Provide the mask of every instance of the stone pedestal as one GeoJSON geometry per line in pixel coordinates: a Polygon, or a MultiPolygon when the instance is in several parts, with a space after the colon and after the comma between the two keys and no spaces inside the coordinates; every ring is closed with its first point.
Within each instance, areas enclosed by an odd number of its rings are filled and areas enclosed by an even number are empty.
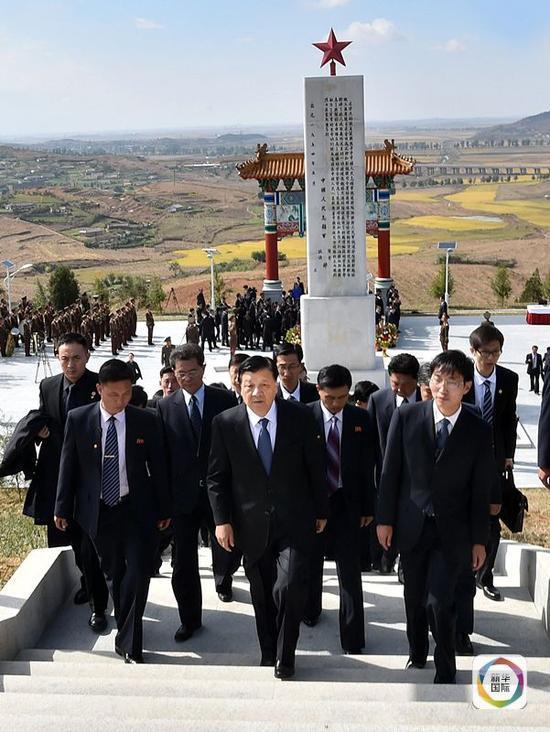
{"type": "Polygon", "coordinates": [[[325,366],[337,363],[345,366],[351,370],[354,383],[361,380],[370,380],[383,388],[386,384],[386,375],[382,357],[376,355],[374,347],[375,336],[374,295],[341,297],[318,297],[307,295],[301,297],[301,327],[304,358],[310,380],[314,381],[320,369],[325,366]]]}

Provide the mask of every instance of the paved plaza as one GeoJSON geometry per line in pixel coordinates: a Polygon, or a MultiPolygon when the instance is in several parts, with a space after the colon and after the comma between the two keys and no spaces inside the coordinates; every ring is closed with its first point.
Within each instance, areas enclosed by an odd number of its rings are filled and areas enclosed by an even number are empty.
{"type": "MultiPolygon", "coordinates": [[[[519,424],[515,474],[518,487],[532,487],[537,485],[536,468],[537,425],[541,398],[529,392],[529,378],[526,373],[525,356],[534,344],[539,345],[539,352],[543,352],[550,343],[550,326],[528,326],[521,315],[494,316],[495,325],[501,329],[505,338],[504,351],[500,363],[520,374],[518,401],[519,424]]],[[[38,407],[38,381],[51,370],[55,375],[59,369],[49,344],[47,351],[47,364],[35,357],[25,358],[22,347],[16,350],[12,358],[0,359],[0,422],[16,423],[28,410],[38,407]]],[[[160,351],[164,338],[170,336],[176,346],[184,340],[186,320],[158,320],[154,333],[154,346],[147,346],[145,323],[138,323],[138,336],[119,356],[126,359],[129,352],[133,352],[143,374],[143,380],[138,382],[151,396],[158,388],[158,373],[161,366],[160,351]]],[[[411,316],[402,318],[399,348],[389,350],[389,356],[404,350],[413,354],[422,362],[429,360],[439,352],[439,327],[436,317],[411,316]]],[[[449,347],[468,351],[468,335],[481,322],[479,316],[458,316],[451,318],[449,347]]],[[[229,349],[224,347],[210,354],[207,349],[205,382],[229,382],[227,368],[229,349]]],[[[89,367],[97,371],[103,361],[111,357],[110,344],[106,341],[91,356],[89,367]]]]}

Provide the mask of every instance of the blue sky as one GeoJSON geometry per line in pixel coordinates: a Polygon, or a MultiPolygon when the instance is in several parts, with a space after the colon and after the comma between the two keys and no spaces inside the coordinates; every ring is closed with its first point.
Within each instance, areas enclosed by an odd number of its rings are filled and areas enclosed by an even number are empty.
{"type": "Polygon", "coordinates": [[[0,135],[75,133],[102,131],[221,126],[234,127],[300,123],[302,116],[303,77],[328,73],[319,69],[321,54],[311,43],[326,40],[331,25],[341,40],[354,40],[345,55],[347,68],[338,73],[364,74],[367,120],[474,117],[519,117],[550,109],[550,1],[525,2],[486,0],[408,0],[387,0],[383,3],[360,0],[145,0],[0,0],[0,135]]]}

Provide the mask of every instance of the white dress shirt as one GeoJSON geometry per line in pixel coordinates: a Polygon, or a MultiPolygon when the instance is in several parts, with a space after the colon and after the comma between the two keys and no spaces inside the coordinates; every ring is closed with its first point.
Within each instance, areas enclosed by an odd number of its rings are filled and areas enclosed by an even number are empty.
{"type": "Polygon", "coordinates": [[[476,406],[483,410],[483,405],[485,390],[484,382],[488,380],[490,385],[491,399],[494,408],[494,404],[496,389],[496,369],[494,369],[491,375],[487,377],[482,375],[474,368],[474,378],[475,400],[476,406]]]}
{"type": "MultiPolygon", "coordinates": [[[[272,449],[274,451],[276,438],[277,424],[277,410],[276,403],[275,400],[265,417],[268,421],[267,429],[270,437],[272,449]]],[[[259,421],[264,418],[259,416],[247,406],[246,408],[249,421],[250,427],[256,448],[258,448],[259,437],[262,426],[259,421]]]]}
{"type": "Polygon", "coordinates": [[[462,409],[462,404],[455,413],[449,416],[443,415],[438,408],[434,399],[433,401],[433,412],[435,427],[435,434],[437,435],[439,428],[439,424],[443,419],[447,419],[449,421],[448,430],[450,436],[462,409]]]}
{"type": "Polygon", "coordinates": [[[188,393],[185,389],[182,389],[183,394],[188,411],[191,417],[191,400],[193,396],[196,398],[201,418],[203,417],[204,409],[205,387],[203,383],[200,388],[193,394],[188,393]]]}
{"type": "Polygon", "coordinates": [[[119,470],[119,476],[120,496],[121,498],[129,494],[129,487],[126,468],[126,433],[125,412],[124,410],[114,415],[108,414],[100,401],[101,429],[102,459],[102,466],[105,453],[105,448],[108,426],[108,422],[111,416],[115,418],[115,425],[117,436],[119,470]]]}
{"type": "MultiPolygon", "coordinates": [[[[320,402],[323,417],[325,440],[328,441],[328,437],[332,422],[333,417],[336,417],[335,423],[339,438],[340,457],[341,455],[341,446],[343,422],[343,410],[341,410],[335,414],[332,413],[320,402]]],[[[338,482],[338,487],[341,488],[342,486],[341,461],[340,462],[340,466],[338,482]]]]}
{"type": "Polygon", "coordinates": [[[298,380],[298,384],[293,392],[288,392],[283,385],[282,382],[279,382],[283,399],[288,400],[292,396],[296,401],[300,401],[300,380],[298,380]]]}
{"type": "MultiPolygon", "coordinates": [[[[404,400],[404,396],[402,395],[396,394],[396,407],[398,408],[403,404],[404,400]]],[[[417,399],[417,394],[416,390],[415,390],[412,395],[410,395],[407,399],[407,403],[416,403],[417,399]]]]}

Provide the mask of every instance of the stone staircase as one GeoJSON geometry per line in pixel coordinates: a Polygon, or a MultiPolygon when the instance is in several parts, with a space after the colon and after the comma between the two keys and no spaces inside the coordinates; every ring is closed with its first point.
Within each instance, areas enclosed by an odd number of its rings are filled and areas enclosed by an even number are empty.
{"type": "Polygon", "coordinates": [[[170,567],[165,563],[162,578],[153,579],[145,621],[145,666],[127,666],[114,654],[112,619],[109,631],[98,637],[87,628],[87,609],[66,603],[33,649],[23,649],[13,661],[0,662],[0,730],[81,731],[152,730],[345,730],[506,729],[548,730],[550,715],[550,643],[524,589],[507,585],[507,578],[500,578],[506,599],[502,604],[476,597],[477,633],[473,638],[477,653],[518,653],[528,658],[528,707],[524,710],[477,711],[471,707],[471,658],[459,658],[458,684],[433,686],[433,660],[422,670],[404,670],[407,654],[401,587],[394,576],[364,574],[367,627],[367,653],[361,656],[342,656],[337,635],[337,582],[333,564],[326,565],[324,583],[324,612],[318,627],[302,629],[295,680],[284,682],[274,679],[272,669],[258,667],[259,655],[247,583],[241,570],[235,580],[235,603],[220,604],[213,588],[208,551],[201,550],[204,602],[204,628],[185,644],[175,644],[172,634],[179,624],[169,581],[170,567]]]}

